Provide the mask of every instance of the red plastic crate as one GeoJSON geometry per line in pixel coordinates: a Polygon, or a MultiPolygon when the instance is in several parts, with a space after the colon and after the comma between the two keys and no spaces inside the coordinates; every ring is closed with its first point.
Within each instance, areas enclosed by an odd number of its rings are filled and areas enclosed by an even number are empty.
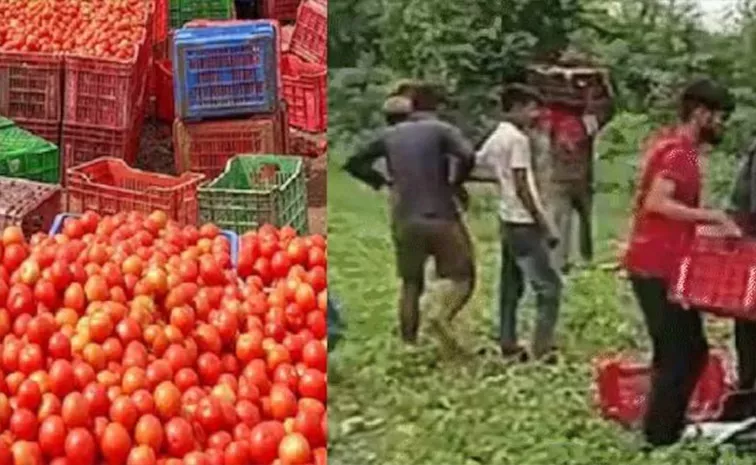
{"type": "Polygon", "coordinates": [[[299,8],[295,26],[292,35],[290,46],[290,51],[299,56],[308,62],[327,65],[327,31],[328,27],[327,14],[327,4],[312,0],[304,0],[299,8]]]}
{"type": "MultiPolygon", "coordinates": [[[[651,379],[651,367],[632,359],[619,356],[613,356],[600,359],[595,362],[597,386],[596,401],[604,417],[630,427],[638,425],[642,420],[646,408],[651,379]]],[[[690,421],[698,422],[716,419],[721,413],[722,403],[729,390],[725,358],[722,354],[712,350],[709,357],[709,362],[697,384],[689,405],[687,416],[690,421]]]]}
{"type": "Polygon", "coordinates": [[[12,52],[2,51],[0,55],[0,115],[13,119],[22,118],[43,121],[59,122],[62,118],[63,91],[62,87],[64,63],[62,57],[39,53],[12,52]]]}
{"type": "Polygon", "coordinates": [[[123,211],[137,211],[149,213],[155,210],[165,211],[171,218],[182,224],[196,224],[198,214],[197,191],[200,184],[204,179],[203,175],[192,173],[186,173],[178,177],[148,172],[131,168],[121,159],[105,157],[68,169],[67,174],[67,190],[66,211],[74,213],[82,213],[88,210],[110,215],[123,211]]]}
{"type": "Polygon", "coordinates": [[[155,44],[162,43],[166,40],[170,30],[170,0],[154,0],[155,3],[154,14],[152,22],[152,43],[155,44]]]}
{"type": "Polygon", "coordinates": [[[176,119],[174,123],[173,132],[174,156],[177,173],[190,171],[204,174],[210,180],[223,172],[229,159],[238,154],[249,153],[276,154],[287,154],[289,149],[288,126],[285,105],[281,104],[277,112],[269,115],[257,115],[248,119],[199,122],[186,122],[176,119]]]}
{"type": "Polygon", "coordinates": [[[328,147],[327,136],[325,133],[317,134],[308,133],[294,128],[290,128],[290,154],[315,158],[326,154],[328,147]]]}
{"type": "Polygon", "coordinates": [[[281,48],[282,52],[288,52],[290,48],[291,39],[293,34],[294,29],[294,25],[286,25],[281,27],[281,35],[282,41],[281,48]]]}
{"type": "Polygon", "coordinates": [[[262,4],[262,17],[270,19],[275,19],[281,21],[291,21],[296,19],[300,0],[264,0],[262,4]]]}
{"type": "Polygon", "coordinates": [[[34,134],[60,147],[62,129],[60,121],[48,121],[23,118],[15,118],[14,123],[18,126],[29,131],[34,134]]]}
{"type": "Polygon", "coordinates": [[[700,307],[709,312],[729,317],[756,319],[756,241],[747,238],[739,239],[721,237],[704,233],[696,236],[687,254],[682,260],[670,292],[670,298],[688,307],[700,307]]]}
{"type": "Polygon", "coordinates": [[[61,186],[13,178],[0,177],[0,230],[12,225],[20,226],[27,238],[38,232],[47,232],[59,211],[61,204],[61,186]]]}
{"type": "Polygon", "coordinates": [[[65,80],[64,123],[88,124],[111,129],[124,129],[129,127],[139,104],[135,98],[147,81],[152,53],[150,35],[145,34],[139,46],[135,46],[136,59],[127,61],[109,60],[80,56],[67,56],[65,60],[65,80]]]}
{"type": "Polygon", "coordinates": [[[155,62],[154,67],[155,86],[156,108],[156,119],[169,123],[173,122],[175,117],[173,91],[173,77],[172,66],[170,60],[161,60],[155,62]]]}
{"type": "Polygon", "coordinates": [[[282,61],[283,96],[287,103],[289,122],[291,126],[311,132],[318,132],[327,130],[327,66],[315,63],[306,63],[294,54],[284,54],[282,61]]]}
{"type": "Polygon", "coordinates": [[[61,166],[64,174],[68,168],[102,157],[109,157],[122,159],[132,165],[136,160],[144,119],[146,103],[146,86],[142,91],[141,96],[136,100],[139,104],[135,111],[131,125],[124,129],[113,129],[96,125],[68,123],[64,123],[62,131],[63,162],[61,166]]]}

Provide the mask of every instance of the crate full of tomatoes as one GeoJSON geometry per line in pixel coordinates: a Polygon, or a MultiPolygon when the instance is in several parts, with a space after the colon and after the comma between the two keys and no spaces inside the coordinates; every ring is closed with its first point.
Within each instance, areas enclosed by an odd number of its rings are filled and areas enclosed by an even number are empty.
{"type": "Polygon", "coordinates": [[[0,463],[38,465],[64,463],[79,465],[181,463],[269,464],[276,463],[326,465],[327,414],[326,283],[326,240],[320,236],[299,237],[292,229],[267,226],[247,233],[242,240],[246,257],[238,270],[229,267],[231,245],[216,225],[180,226],[158,211],[148,214],[124,211],[109,217],[89,212],[68,220],[54,236],[40,233],[27,240],[18,226],[0,230],[2,272],[0,282],[4,304],[0,312],[1,352],[0,415],[0,463]],[[286,318],[279,318],[279,304],[287,308],[286,318]]]}

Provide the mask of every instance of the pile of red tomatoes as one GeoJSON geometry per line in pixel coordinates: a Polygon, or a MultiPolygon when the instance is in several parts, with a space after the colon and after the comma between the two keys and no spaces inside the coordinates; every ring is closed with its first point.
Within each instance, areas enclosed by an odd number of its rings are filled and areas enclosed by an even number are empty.
{"type": "Polygon", "coordinates": [[[320,236],[298,237],[292,229],[266,226],[245,236],[239,264],[253,263],[238,272],[232,267],[228,240],[215,225],[181,227],[169,221],[163,212],[150,214],[125,213],[103,218],[92,212],[66,222],[61,233],[52,237],[40,233],[27,242],[18,227],[6,228],[0,237],[0,362],[0,465],[322,465],[326,463],[327,414],[326,279],[326,240],[320,236]]]}

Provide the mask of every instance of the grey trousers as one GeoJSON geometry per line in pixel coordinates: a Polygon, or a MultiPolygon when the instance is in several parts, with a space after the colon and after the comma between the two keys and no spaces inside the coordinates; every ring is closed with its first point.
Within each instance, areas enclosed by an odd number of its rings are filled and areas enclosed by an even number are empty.
{"type": "Polygon", "coordinates": [[[536,296],[537,316],[532,344],[534,355],[538,356],[552,348],[554,344],[554,333],[558,318],[562,286],[560,275],[552,263],[552,258],[543,233],[539,227],[532,225],[501,223],[501,264],[496,305],[498,312],[499,328],[499,342],[503,345],[511,346],[517,344],[517,313],[519,304],[524,294],[526,282],[530,285],[536,296]]]}
{"type": "Polygon", "coordinates": [[[557,184],[552,187],[553,191],[550,196],[549,203],[552,216],[561,240],[553,252],[554,265],[559,270],[565,270],[570,264],[570,249],[572,245],[573,213],[577,212],[579,221],[579,236],[580,252],[583,260],[588,261],[593,259],[592,219],[592,208],[593,196],[588,188],[569,184],[557,184]]]}

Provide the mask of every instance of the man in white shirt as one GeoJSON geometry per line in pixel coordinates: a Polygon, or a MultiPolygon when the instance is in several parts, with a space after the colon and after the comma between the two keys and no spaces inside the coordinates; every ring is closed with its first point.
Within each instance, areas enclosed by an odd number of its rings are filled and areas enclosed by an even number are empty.
{"type": "Polygon", "coordinates": [[[536,90],[524,85],[513,85],[506,88],[502,95],[502,105],[507,117],[488,138],[477,154],[477,163],[492,169],[499,183],[501,196],[499,212],[502,235],[502,260],[499,284],[500,344],[504,356],[527,360],[527,351],[518,344],[516,325],[517,307],[524,293],[525,281],[529,282],[536,294],[538,313],[532,345],[532,355],[539,360],[554,355],[554,332],[558,316],[562,285],[559,274],[552,263],[550,251],[559,241],[555,227],[543,204],[543,197],[538,188],[531,145],[527,132],[533,127],[538,118],[543,99],[536,90]]]}

